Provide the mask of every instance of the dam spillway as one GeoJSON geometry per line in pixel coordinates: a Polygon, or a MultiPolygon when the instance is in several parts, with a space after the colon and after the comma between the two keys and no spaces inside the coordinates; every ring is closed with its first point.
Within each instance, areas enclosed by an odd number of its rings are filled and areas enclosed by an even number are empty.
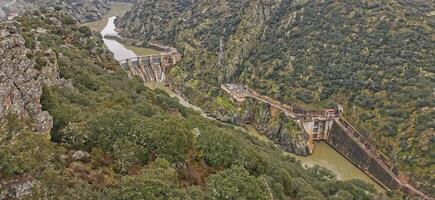
{"type": "Polygon", "coordinates": [[[137,76],[141,78],[145,82],[165,82],[167,74],[174,65],[181,59],[181,55],[176,51],[169,52],[156,55],[150,55],[127,59],[119,61],[122,68],[126,70],[130,78],[137,76]]]}
{"type": "Polygon", "coordinates": [[[119,62],[122,68],[127,71],[130,78],[137,76],[145,82],[164,82],[167,74],[170,70],[181,58],[181,54],[175,48],[155,43],[148,43],[146,47],[162,52],[158,54],[140,56],[133,51],[127,48],[122,42],[124,39],[120,37],[116,30],[114,22],[117,17],[113,16],[108,19],[107,25],[100,32],[103,37],[103,41],[108,48],[114,55],[115,59],[119,62]]]}
{"type": "Polygon", "coordinates": [[[323,140],[362,171],[386,189],[391,190],[399,190],[404,192],[416,199],[421,199],[432,200],[432,198],[410,185],[405,179],[399,178],[403,175],[392,167],[393,166],[382,153],[378,151],[372,143],[372,141],[367,134],[362,134],[358,131],[348,122],[344,118],[340,113],[341,108],[337,111],[332,109],[318,110],[308,110],[284,104],[269,97],[260,94],[244,85],[232,84],[222,84],[221,89],[230,96],[230,98],[235,104],[240,105],[248,98],[256,100],[269,106],[270,111],[274,110],[282,113],[289,118],[297,122],[303,131],[308,137],[306,147],[311,154],[314,147],[314,141],[319,140],[323,140]]]}
{"type": "Polygon", "coordinates": [[[326,143],[333,147],[335,149],[354,164],[360,169],[373,178],[377,179],[380,184],[384,187],[389,189],[394,190],[400,189],[400,181],[396,178],[396,174],[392,173],[385,164],[377,160],[377,159],[370,151],[367,147],[358,142],[358,138],[356,138],[346,130],[346,127],[342,123],[336,120],[332,123],[332,127],[328,138],[325,139],[326,143]]]}

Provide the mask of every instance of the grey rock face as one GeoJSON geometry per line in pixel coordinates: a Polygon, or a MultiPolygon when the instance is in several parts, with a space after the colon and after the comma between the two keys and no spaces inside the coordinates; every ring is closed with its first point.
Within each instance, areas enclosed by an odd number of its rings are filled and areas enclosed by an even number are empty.
{"type": "Polygon", "coordinates": [[[29,50],[25,48],[24,44],[25,42],[23,38],[20,34],[19,24],[15,22],[2,22],[0,25],[0,121],[4,119],[10,113],[16,114],[21,117],[33,119],[35,131],[42,133],[48,133],[52,127],[52,118],[48,112],[42,111],[40,103],[40,98],[42,94],[43,78],[39,71],[34,68],[34,62],[25,56],[29,50]]]}
{"type": "Polygon", "coordinates": [[[308,138],[301,128],[297,124],[296,122],[292,122],[290,118],[282,116],[273,116],[269,106],[263,103],[259,103],[254,101],[247,101],[242,106],[242,112],[234,114],[222,113],[218,111],[212,115],[221,121],[241,126],[247,123],[251,124],[259,133],[264,135],[276,144],[286,151],[305,156],[309,155],[309,152],[307,148],[308,138]]]}
{"type": "Polygon", "coordinates": [[[25,181],[23,182],[19,182],[11,184],[3,191],[5,193],[0,193],[0,200],[15,199],[22,199],[27,195],[29,195],[33,186],[33,182],[29,181],[25,181]]]}
{"type": "Polygon", "coordinates": [[[88,161],[91,157],[92,156],[88,153],[84,151],[78,150],[80,151],[76,151],[72,156],[73,159],[77,161],[88,161]]]}

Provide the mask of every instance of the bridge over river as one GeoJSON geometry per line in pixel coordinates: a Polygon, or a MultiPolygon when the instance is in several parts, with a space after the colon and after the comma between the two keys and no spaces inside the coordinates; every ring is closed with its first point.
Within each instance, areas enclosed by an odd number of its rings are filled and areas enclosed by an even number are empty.
{"type": "Polygon", "coordinates": [[[408,183],[393,165],[388,161],[384,155],[375,148],[369,136],[358,131],[338,112],[332,109],[320,110],[307,110],[280,103],[280,102],[263,95],[258,94],[255,90],[243,85],[231,84],[224,84],[220,86],[232,99],[235,103],[240,104],[244,102],[248,97],[269,105],[272,113],[278,111],[283,113],[288,117],[296,121],[308,136],[307,148],[311,154],[315,145],[313,141],[322,140],[332,147],[345,157],[366,174],[386,189],[393,190],[400,190],[420,199],[432,200],[432,198],[418,190],[408,183]]]}

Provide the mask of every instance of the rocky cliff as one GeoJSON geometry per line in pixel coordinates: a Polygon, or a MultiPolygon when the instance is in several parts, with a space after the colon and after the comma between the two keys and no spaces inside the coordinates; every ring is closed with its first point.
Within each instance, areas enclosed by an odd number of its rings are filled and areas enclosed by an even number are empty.
{"type": "Polygon", "coordinates": [[[246,120],[245,123],[252,124],[255,129],[260,133],[265,135],[271,140],[278,144],[282,148],[286,151],[294,153],[298,155],[308,156],[309,154],[308,147],[307,149],[308,138],[307,134],[301,129],[297,123],[279,111],[275,110],[269,105],[262,103],[249,100],[243,104],[242,109],[242,113],[246,120]]]}
{"type": "MultiPolygon", "coordinates": [[[[250,125],[256,129],[260,134],[264,135],[284,150],[298,155],[307,156],[310,154],[307,146],[308,142],[308,136],[296,122],[286,116],[281,112],[273,108],[269,105],[249,98],[241,104],[235,104],[222,92],[222,96],[217,99],[219,103],[219,107],[206,107],[207,112],[214,118],[224,122],[234,124],[240,126],[250,125]]],[[[168,80],[174,89],[181,95],[188,99],[192,99],[196,103],[200,104],[201,99],[206,97],[204,94],[196,98],[190,95],[197,94],[195,91],[193,94],[189,87],[184,87],[174,83],[174,78],[168,80]]]]}
{"type": "Polygon", "coordinates": [[[29,118],[33,119],[36,131],[42,133],[48,133],[52,127],[52,119],[48,112],[42,111],[40,101],[44,79],[42,73],[35,68],[35,63],[26,56],[31,51],[25,47],[24,40],[20,33],[20,27],[18,23],[9,21],[0,23],[0,109],[0,121],[5,119],[8,114],[16,114],[23,118],[29,118]]]}

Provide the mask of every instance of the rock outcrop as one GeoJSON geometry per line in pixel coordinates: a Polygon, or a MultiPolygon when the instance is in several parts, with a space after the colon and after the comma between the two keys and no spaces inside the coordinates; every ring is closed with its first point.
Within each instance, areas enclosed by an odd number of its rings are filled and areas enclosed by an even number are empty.
{"type": "Polygon", "coordinates": [[[45,79],[41,73],[41,72],[34,68],[35,64],[30,58],[26,57],[30,50],[25,47],[25,40],[20,34],[20,25],[16,22],[7,21],[0,23],[0,120],[3,120],[8,114],[15,114],[23,118],[29,118],[33,120],[34,130],[40,133],[47,133],[51,130],[53,122],[51,117],[48,112],[43,111],[41,107],[40,100],[42,92],[43,83],[45,79]]]}
{"type": "Polygon", "coordinates": [[[248,100],[241,105],[240,106],[240,110],[236,113],[232,113],[230,114],[223,110],[219,110],[212,114],[215,118],[225,122],[240,125],[250,124],[261,134],[265,135],[272,141],[278,145],[284,150],[299,155],[307,156],[309,153],[307,146],[308,140],[307,134],[305,134],[301,128],[291,119],[284,115],[282,115],[278,112],[274,112],[272,108],[268,105],[263,103],[250,100],[248,100]]]}
{"type": "Polygon", "coordinates": [[[31,192],[31,188],[33,187],[34,183],[30,181],[26,180],[16,180],[18,181],[13,181],[7,185],[5,192],[6,193],[0,193],[0,198],[1,200],[14,199],[23,199],[25,196],[30,194],[31,192]]]}
{"type": "Polygon", "coordinates": [[[91,157],[91,156],[88,152],[80,150],[78,151],[77,151],[72,155],[72,159],[74,159],[76,161],[89,161],[91,157]]]}

